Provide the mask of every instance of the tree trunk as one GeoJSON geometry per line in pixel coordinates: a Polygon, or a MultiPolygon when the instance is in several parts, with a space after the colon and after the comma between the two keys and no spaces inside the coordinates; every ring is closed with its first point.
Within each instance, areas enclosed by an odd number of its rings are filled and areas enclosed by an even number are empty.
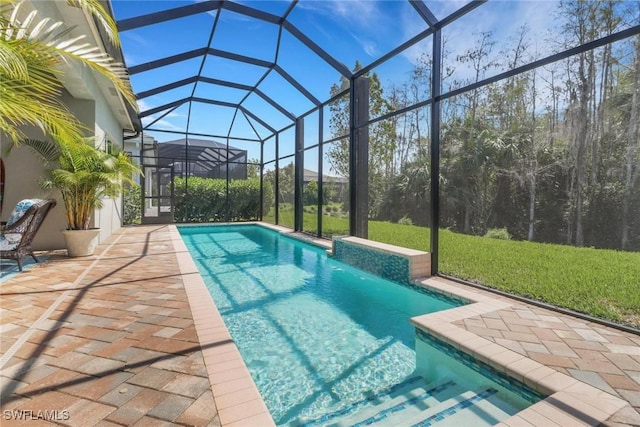
{"type": "Polygon", "coordinates": [[[465,204],[464,224],[464,228],[463,229],[464,233],[469,234],[471,233],[470,220],[472,208],[471,204],[467,201],[465,204]]]}
{"type": "Polygon", "coordinates": [[[536,194],[536,177],[535,173],[531,175],[529,185],[529,218],[528,237],[528,241],[533,241],[535,236],[535,216],[536,194]]]}
{"type": "Polygon", "coordinates": [[[578,76],[580,80],[579,89],[578,109],[579,113],[577,119],[578,130],[576,141],[577,145],[576,166],[576,184],[575,193],[576,195],[575,246],[584,246],[583,216],[586,170],[586,160],[588,143],[589,119],[589,100],[591,92],[591,88],[590,73],[585,68],[587,59],[585,54],[581,54],[580,59],[579,72],[578,76]]]}
{"type": "Polygon", "coordinates": [[[533,73],[532,84],[532,104],[531,117],[532,121],[531,142],[529,154],[529,163],[527,166],[529,169],[529,216],[528,241],[533,241],[535,236],[535,208],[536,202],[537,170],[536,143],[536,99],[537,95],[536,88],[536,73],[534,69],[533,73]]]}
{"type": "Polygon", "coordinates": [[[640,39],[635,42],[634,75],[632,90],[631,110],[629,120],[629,124],[627,136],[627,145],[625,164],[624,170],[625,174],[625,184],[623,196],[622,211],[621,249],[627,249],[629,245],[630,217],[630,212],[631,198],[634,193],[635,187],[639,173],[637,165],[634,172],[635,159],[640,137],[639,126],[640,119],[639,114],[638,100],[640,89],[640,39]]]}

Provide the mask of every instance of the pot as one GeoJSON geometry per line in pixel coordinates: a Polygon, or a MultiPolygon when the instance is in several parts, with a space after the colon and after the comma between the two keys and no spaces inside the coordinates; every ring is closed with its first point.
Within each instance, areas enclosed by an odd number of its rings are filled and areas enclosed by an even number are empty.
{"type": "Polygon", "coordinates": [[[79,230],[65,230],[62,232],[64,236],[67,248],[68,254],[71,257],[89,256],[93,254],[99,242],[100,229],[79,230]]]}

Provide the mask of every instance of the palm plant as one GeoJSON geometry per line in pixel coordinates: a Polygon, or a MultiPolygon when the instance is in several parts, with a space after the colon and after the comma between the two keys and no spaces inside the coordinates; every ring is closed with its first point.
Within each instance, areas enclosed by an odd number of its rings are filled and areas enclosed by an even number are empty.
{"type": "MultiPolygon", "coordinates": [[[[62,85],[59,79],[62,73],[60,65],[66,62],[80,62],[108,79],[135,109],[136,103],[130,85],[126,68],[97,47],[83,41],[84,35],[72,36],[73,28],[66,27],[63,22],[54,22],[49,18],[39,18],[36,10],[27,14],[24,0],[0,0],[0,132],[8,136],[15,146],[26,138],[20,127],[27,125],[37,126],[47,135],[58,141],[82,142],[84,128],[62,102],[60,96],[62,85]]],[[[66,4],[71,7],[77,7],[96,18],[115,46],[120,45],[116,25],[99,0],[67,0],[66,4]]]]}
{"type": "Polygon", "coordinates": [[[79,144],[74,142],[28,140],[24,141],[25,145],[35,150],[50,167],[50,176],[41,183],[45,189],[58,189],[61,193],[66,212],[67,226],[68,230],[86,230],[90,228],[90,221],[94,210],[102,207],[102,200],[107,197],[114,198],[120,194],[123,183],[135,184],[132,178],[134,173],[139,173],[140,169],[134,164],[126,153],[116,148],[114,152],[110,153],[95,147],[93,139],[89,138],[79,144]]]}

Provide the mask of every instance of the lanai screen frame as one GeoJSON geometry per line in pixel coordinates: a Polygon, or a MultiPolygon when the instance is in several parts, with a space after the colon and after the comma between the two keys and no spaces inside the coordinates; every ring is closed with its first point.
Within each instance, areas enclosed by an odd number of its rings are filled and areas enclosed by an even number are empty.
{"type": "MultiPolygon", "coordinates": [[[[318,100],[276,63],[272,63],[207,47],[132,67],[129,71],[136,73],[201,55],[212,55],[265,67],[269,70],[253,87],[227,81],[215,80],[202,76],[202,64],[198,75],[137,94],[140,99],[186,84],[200,81],[248,90],[247,96],[238,104],[194,97],[195,85],[192,96],[139,113],[141,118],[160,112],[165,112],[149,124],[143,127],[143,131],[169,132],[184,135],[186,140],[192,135],[227,140],[227,147],[232,140],[241,140],[259,143],[260,147],[261,220],[263,216],[265,165],[275,164],[275,223],[280,224],[278,190],[280,161],[294,157],[294,231],[304,231],[302,218],[303,164],[302,160],[305,150],[318,148],[318,176],[323,177],[322,163],[323,145],[346,138],[350,140],[349,163],[349,235],[367,238],[367,161],[368,127],[373,124],[424,107],[430,107],[430,225],[431,273],[438,276],[440,213],[440,168],[441,102],[465,93],[576,55],[640,34],[640,24],[503,72],[457,89],[442,92],[442,29],[484,4],[486,0],[472,1],[439,21],[422,0],[407,0],[429,27],[369,64],[353,73],[314,42],[286,19],[299,0],[293,0],[284,14],[280,17],[237,3],[218,1],[204,2],[156,13],[123,20],[118,22],[119,30],[123,31],[192,14],[217,10],[216,23],[222,8],[279,25],[279,40],[284,28],[350,82],[350,87],[322,103],[318,100]],[[408,48],[424,40],[431,36],[432,68],[430,86],[432,96],[428,99],[372,119],[368,118],[368,81],[366,75],[380,65],[395,57],[408,48]],[[272,133],[266,137],[253,139],[233,137],[231,121],[227,135],[218,135],[189,132],[189,119],[184,133],[152,128],[154,124],[186,102],[199,102],[235,108],[234,120],[238,113],[253,119],[272,133]],[[314,104],[313,108],[297,117],[285,109],[257,87],[271,71],[277,72],[314,104]],[[343,96],[349,96],[350,128],[348,135],[339,135],[324,141],[324,108],[343,96]],[[251,93],[255,93],[291,120],[291,124],[277,130],[241,105],[251,93]],[[318,144],[304,147],[304,118],[318,112],[319,127],[318,144]],[[293,155],[279,156],[279,135],[293,127],[295,131],[295,151],[293,155]],[[264,143],[275,138],[275,159],[264,162],[264,143]]],[[[321,178],[318,183],[318,212],[322,212],[323,184],[321,178]]],[[[318,214],[316,236],[323,237],[323,216],[318,214]]],[[[208,40],[210,45],[215,29],[215,23],[208,40]]]]}

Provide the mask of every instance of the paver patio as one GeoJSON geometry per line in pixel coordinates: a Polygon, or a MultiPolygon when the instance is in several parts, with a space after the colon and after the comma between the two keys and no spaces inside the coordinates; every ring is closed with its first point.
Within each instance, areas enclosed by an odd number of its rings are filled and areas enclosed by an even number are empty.
{"type": "MultiPolygon", "coordinates": [[[[260,426],[272,423],[230,337],[204,289],[193,284],[197,274],[184,260],[189,258],[178,240],[174,226],[141,226],[121,229],[99,248],[94,257],[70,258],[54,253],[49,260],[11,278],[0,286],[0,356],[3,425],[47,425],[37,411],[54,411],[45,414],[57,424],[77,426],[100,425],[237,425],[260,426]]],[[[624,400],[630,403],[608,420],[607,425],[640,425],[640,336],[510,300],[511,307],[458,321],[456,325],[624,400]]],[[[454,287],[465,286],[440,279],[433,279],[454,287]]]]}

